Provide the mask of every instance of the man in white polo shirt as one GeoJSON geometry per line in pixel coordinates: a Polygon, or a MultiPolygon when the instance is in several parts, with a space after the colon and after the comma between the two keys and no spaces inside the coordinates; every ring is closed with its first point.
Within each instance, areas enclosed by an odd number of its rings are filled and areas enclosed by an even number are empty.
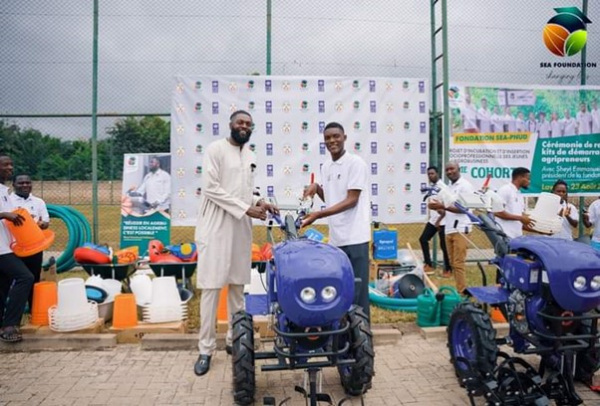
{"type": "MultiPolygon", "coordinates": [[[[50,217],[45,203],[42,199],[35,196],[31,193],[32,189],[32,183],[29,175],[21,174],[13,177],[13,192],[10,196],[11,201],[14,208],[23,208],[27,210],[39,227],[43,230],[48,228],[50,217]]],[[[43,251],[38,252],[40,253],[25,257],[20,258],[34,276],[34,284],[40,281],[41,270],[43,259],[43,251]]],[[[31,289],[29,296],[29,309],[32,309],[33,289],[31,289]]]]}
{"type": "Polygon", "coordinates": [[[360,287],[355,293],[354,303],[361,306],[370,320],[369,298],[368,293],[369,267],[369,243],[371,239],[370,218],[370,201],[368,183],[368,168],[363,159],[346,151],[344,145],[347,137],[341,124],[331,121],[324,129],[324,142],[332,157],[321,167],[321,177],[322,185],[315,183],[308,186],[304,193],[305,197],[313,197],[316,193],[327,206],[324,210],[309,213],[303,220],[302,227],[308,226],[318,219],[328,217],[329,227],[329,243],[340,248],[348,255],[354,271],[355,276],[361,279],[360,287]]]}
{"type": "MultiPolygon", "coordinates": [[[[429,205],[429,209],[440,210],[446,210],[446,223],[445,228],[446,244],[458,292],[464,294],[467,287],[466,274],[467,241],[465,237],[459,234],[468,234],[472,231],[472,226],[468,216],[455,207],[454,201],[448,201],[440,202],[432,201],[429,205]]],[[[469,181],[461,177],[460,172],[460,165],[456,162],[450,162],[446,164],[445,172],[450,182],[449,189],[456,199],[461,193],[473,193],[475,190],[469,181]]]]}
{"type": "Polygon", "coordinates": [[[10,222],[17,226],[21,226],[24,220],[22,216],[12,212],[13,208],[9,197],[8,188],[4,183],[10,180],[13,175],[13,162],[9,156],[0,153],[0,327],[0,340],[6,342],[18,342],[22,340],[22,335],[20,331],[20,325],[28,295],[33,285],[33,276],[21,260],[10,250],[13,237],[5,223],[10,222]]]}
{"type": "Polygon", "coordinates": [[[533,222],[525,212],[525,200],[519,189],[527,189],[530,184],[530,169],[519,167],[512,170],[511,182],[504,185],[498,189],[497,194],[502,198],[503,204],[502,210],[494,212],[497,222],[508,237],[512,239],[523,235],[523,227],[529,228],[533,222]]]}

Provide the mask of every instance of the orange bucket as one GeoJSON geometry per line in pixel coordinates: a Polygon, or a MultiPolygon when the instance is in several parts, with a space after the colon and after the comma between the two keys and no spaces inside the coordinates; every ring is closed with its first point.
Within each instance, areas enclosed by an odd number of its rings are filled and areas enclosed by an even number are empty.
{"type": "Polygon", "coordinates": [[[113,311],[113,328],[128,328],[136,326],[138,324],[137,315],[137,308],[134,294],[119,294],[115,296],[113,311]]]}
{"type": "Polygon", "coordinates": [[[499,323],[506,323],[507,321],[499,308],[495,307],[493,308],[492,308],[490,316],[492,320],[493,321],[499,323]]]}
{"type": "Polygon", "coordinates": [[[49,325],[48,310],[51,306],[57,305],[58,299],[56,282],[46,281],[34,283],[33,292],[33,300],[31,314],[31,324],[38,326],[45,326],[49,325]]]}
{"type": "Polygon", "coordinates": [[[53,243],[55,236],[54,231],[47,229],[42,231],[26,209],[22,208],[18,208],[12,212],[21,215],[24,219],[23,224],[17,226],[9,221],[4,221],[9,229],[15,240],[10,246],[15,255],[21,257],[25,257],[33,255],[43,251],[49,247],[53,243]]]}
{"type": "Polygon", "coordinates": [[[220,321],[228,321],[227,306],[228,289],[228,285],[227,285],[221,289],[220,293],[218,306],[217,313],[217,320],[220,321]]]}

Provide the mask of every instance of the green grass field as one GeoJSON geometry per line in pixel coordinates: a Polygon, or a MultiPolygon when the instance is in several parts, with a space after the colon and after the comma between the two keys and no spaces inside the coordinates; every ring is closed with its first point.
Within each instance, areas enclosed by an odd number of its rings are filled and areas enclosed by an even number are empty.
{"type": "MultiPolygon", "coordinates": [[[[100,205],[98,209],[98,243],[110,245],[114,249],[119,248],[121,215],[119,205],[100,205]]],[[[415,251],[420,252],[420,246],[418,240],[422,230],[423,224],[395,224],[388,227],[398,230],[399,248],[405,248],[409,242],[415,251]]],[[[385,310],[372,306],[372,322],[376,324],[385,323],[411,322],[416,319],[415,313],[408,313],[385,310]]],[[[65,224],[59,219],[51,219],[51,226],[56,234],[55,244],[47,251],[63,251],[67,244],[69,236],[65,224]]],[[[170,243],[174,244],[193,241],[194,227],[172,227],[170,243]]],[[[195,298],[190,301],[188,327],[192,330],[198,329],[199,323],[199,291],[195,291],[195,298]]],[[[469,285],[481,285],[481,276],[477,267],[469,264],[467,274],[469,285]]],[[[253,230],[253,240],[260,245],[267,241],[267,235],[266,226],[255,226],[253,230]]],[[[491,248],[484,235],[477,230],[473,235],[472,240],[481,248],[491,248]]],[[[92,226],[92,205],[73,205],[71,207],[83,213],[92,226]]],[[[87,274],[80,268],[76,268],[70,271],[61,274],[59,278],[74,277],[82,277],[87,278],[87,274]]],[[[447,285],[454,286],[454,279],[441,279],[434,275],[432,279],[437,286],[447,285]]],[[[487,267],[488,281],[493,279],[494,271],[491,267],[487,267]]],[[[275,241],[280,241],[284,237],[276,230],[274,234],[275,241]]],[[[315,226],[320,231],[326,234],[327,226],[315,226]]]]}

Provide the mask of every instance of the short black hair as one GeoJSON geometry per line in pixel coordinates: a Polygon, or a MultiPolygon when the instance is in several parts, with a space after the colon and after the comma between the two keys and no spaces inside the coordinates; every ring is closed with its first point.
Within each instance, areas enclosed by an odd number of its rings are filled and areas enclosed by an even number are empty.
{"type": "Polygon", "coordinates": [[[564,180],[560,179],[558,179],[554,184],[552,187],[552,191],[554,191],[558,185],[564,185],[567,191],[568,191],[568,185],[564,180]]]}
{"type": "Polygon", "coordinates": [[[14,175],[12,179],[12,183],[14,184],[16,182],[17,178],[24,176],[26,176],[30,178],[31,181],[31,176],[27,174],[23,173],[19,173],[19,174],[14,175]]]}
{"type": "Polygon", "coordinates": [[[344,127],[340,124],[336,122],[330,122],[324,127],[324,131],[330,128],[339,128],[345,135],[345,132],[344,127]]]}
{"type": "Polygon", "coordinates": [[[233,120],[236,116],[240,114],[244,114],[250,116],[252,118],[251,114],[244,110],[235,110],[230,116],[230,121],[234,121],[233,120]]]}
{"type": "Polygon", "coordinates": [[[432,170],[433,170],[437,173],[439,174],[439,170],[437,166],[431,165],[433,166],[429,166],[427,169],[427,171],[432,170]]]}
{"type": "Polygon", "coordinates": [[[511,179],[514,180],[519,177],[522,176],[526,175],[530,173],[530,170],[524,167],[516,167],[518,168],[514,168],[511,175],[511,179]]]}

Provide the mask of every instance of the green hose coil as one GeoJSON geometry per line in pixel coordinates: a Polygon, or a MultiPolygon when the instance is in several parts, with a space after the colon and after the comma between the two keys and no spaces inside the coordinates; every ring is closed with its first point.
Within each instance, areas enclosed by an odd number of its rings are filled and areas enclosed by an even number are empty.
{"type": "Polygon", "coordinates": [[[51,218],[58,218],[64,222],[68,231],[69,238],[66,248],[57,260],[57,272],[63,272],[72,269],[76,264],[74,257],[74,250],[87,242],[90,242],[92,234],[90,224],[83,214],[69,206],[57,205],[48,204],[47,208],[51,218]]]}

